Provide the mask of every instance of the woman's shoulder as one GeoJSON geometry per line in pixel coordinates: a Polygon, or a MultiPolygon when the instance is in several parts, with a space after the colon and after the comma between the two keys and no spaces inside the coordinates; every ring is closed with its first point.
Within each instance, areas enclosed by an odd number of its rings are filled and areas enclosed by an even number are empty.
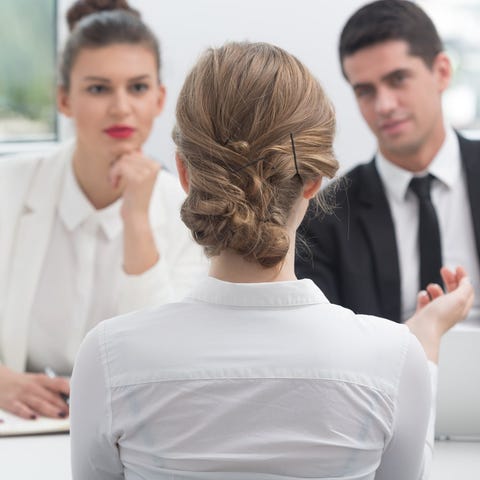
{"type": "Polygon", "coordinates": [[[50,149],[37,152],[29,152],[13,153],[0,158],[0,170],[2,173],[2,177],[9,176],[14,177],[19,175],[23,176],[34,171],[41,166],[52,166],[58,164],[63,164],[66,159],[71,157],[73,147],[71,142],[64,142],[50,149]]]}
{"type": "Polygon", "coordinates": [[[419,343],[406,325],[375,316],[355,314],[351,311],[342,307],[330,304],[328,312],[332,315],[328,332],[335,340],[330,347],[338,366],[343,366],[345,371],[355,372],[361,375],[367,374],[372,380],[376,379],[383,384],[395,390],[404,367],[407,357],[419,348],[419,343]]]}

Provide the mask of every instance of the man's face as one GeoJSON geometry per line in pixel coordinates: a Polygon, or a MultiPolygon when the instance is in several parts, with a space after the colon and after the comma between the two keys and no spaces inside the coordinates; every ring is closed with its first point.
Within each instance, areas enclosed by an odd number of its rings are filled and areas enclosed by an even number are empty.
{"type": "Polygon", "coordinates": [[[372,131],[377,138],[380,150],[386,158],[403,168],[413,171],[418,171],[426,168],[443,142],[444,132],[441,103],[441,94],[448,85],[450,78],[450,65],[445,53],[439,53],[430,69],[420,57],[409,55],[409,45],[404,41],[395,40],[372,45],[344,58],[343,65],[346,76],[354,91],[361,113],[372,131]]]}

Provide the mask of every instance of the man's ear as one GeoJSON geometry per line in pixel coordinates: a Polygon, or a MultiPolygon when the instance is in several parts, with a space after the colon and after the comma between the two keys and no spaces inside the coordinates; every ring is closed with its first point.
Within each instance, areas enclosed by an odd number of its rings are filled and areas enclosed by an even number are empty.
{"type": "Polygon", "coordinates": [[[63,114],[68,117],[72,117],[72,115],[69,98],[69,94],[67,90],[62,86],[58,86],[56,94],[57,100],[57,107],[59,111],[63,114]]]}
{"type": "Polygon", "coordinates": [[[188,172],[187,168],[184,162],[180,156],[178,152],[176,152],[175,156],[176,160],[176,164],[180,182],[183,189],[188,195],[189,192],[190,184],[188,172]]]}
{"type": "Polygon", "coordinates": [[[447,89],[450,83],[452,76],[452,68],[449,56],[444,52],[440,52],[436,57],[433,64],[432,69],[436,76],[438,82],[440,93],[447,89]]]}
{"type": "Polygon", "coordinates": [[[312,198],[317,194],[320,189],[321,184],[322,180],[322,177],[318,177],[318,178],[314,180],[310,180],[306,182],[303,188],[303,197],[308,200],[312,198]]]}

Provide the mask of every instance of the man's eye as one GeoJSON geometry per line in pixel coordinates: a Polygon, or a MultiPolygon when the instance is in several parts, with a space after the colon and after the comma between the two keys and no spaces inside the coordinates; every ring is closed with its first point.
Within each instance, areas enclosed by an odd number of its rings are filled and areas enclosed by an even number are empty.
{"type": "Polygon", "coordinates": [[[359,88],[355,90],[355,93],[357,98],[363,98],[368,97],[373,95],[373,89],[367,88],[359,88]]]}
{"type": "Polygon", "coordinates": [[[146,91],[149,89],[149,85],[145,83],[135,83],[130,86],[131,91],[135,93],[141,93],[146,91]]]}
{"type": "Polygon", "coordinates": [[[391,80],[392,85],[401,85],[405,80],[406,79],[406,75],[402,73],[397,73],[399,74],[394,75],[391,80]]]}

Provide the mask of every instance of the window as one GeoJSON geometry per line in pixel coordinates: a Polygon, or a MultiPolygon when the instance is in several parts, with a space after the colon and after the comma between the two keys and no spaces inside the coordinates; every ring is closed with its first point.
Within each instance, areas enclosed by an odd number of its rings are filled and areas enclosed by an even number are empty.
{"type": "Polygon", "coordinates": [[[445,49],[451,60],[454,74],[450,87],[444,94],[444,107],[446,115],[453,126],[477,138],[480,124],[480,31],[478,27],[480,23],[480,2],[476,0],[422,0],[418,2],[433,20],[444,43],[445,49]]]}
{"type": "Polygon", "coordinates": [[[51,141],[57,139],[57,127],[55,99],[56,27],[56,0],[1,0],[2,24],[0,32],[0,142],[16,142],[51,141]]]}

